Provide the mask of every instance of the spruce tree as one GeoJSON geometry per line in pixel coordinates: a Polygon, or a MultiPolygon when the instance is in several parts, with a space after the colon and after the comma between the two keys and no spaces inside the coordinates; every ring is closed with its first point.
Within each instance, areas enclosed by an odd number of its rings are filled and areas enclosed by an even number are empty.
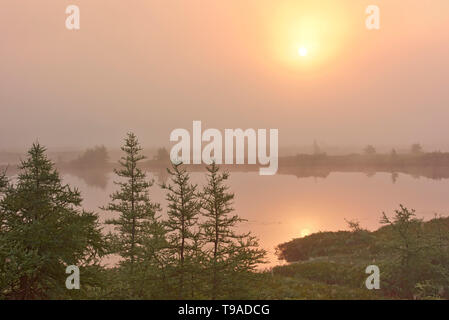
{"type": "Polygon", "coordinates": [[[254,270],[258,264],[263,262],[265,251],[258,248],[258,242],[256,238],[249,233],[243,234],[237,234],[234,229],[241,222],[245,221],[237,215],[233,214],[232,202],[235,194],[228,192],[229,187],[224,184],[229,177],[228,173],[219,173],[219,167],[213,162],[207,169],[208,173],[207,175],[208,181],[201,194],[202,200],[202,214],[205,219],[202,225],[205,240],[208,245],[207,250],[210,291],[210,296],[212,299],[223,298],[226,292],[227,288],[237,285],[237,281],[233,281],[237,276],[254,270]]]}
{"type": "Polygon", "coordinates": [[[132,265],[137,262],[142,258],[142,245],[148,235],[146,232],[153,224],[157,223],[157,218],[156,214],[160,209],[160,205],[152,202],[149,196],[149,188],[153,185],[153,181],[147,180],[145,172],[138,166],[139,162],[147,158],[141,154],[142,149],[136,136],[132,133],[128,133],[124,145],[121,149],[125,154],[119,161],[120,168],[114,170],[115,173],[121,180],[113,182],[119,186],[119,190],[115,192],[110,196],[111,202],[101,209],[119,213],[119,218],[109,219],[105,223],[113,225],[118,233],[114,240],[114,246],[121,257],[132,265]]]}
{"type": "Polygon", "coordinates": [[[28,158],[19,165],[19,173],[16,184],[9,184],[3,176],[2,180],[3,197],[0,201],[1,224],[0,229],[0,297],[19,299],[61,298],[80,293],[78,290],[69,291],[65,286],[66,275],[65,270],[68,265],[75,265],[80,268],[82,291],[88,289],[92,274],[91,270],[99,271],[99,259],[104,252],[104,245],[96,213],[84,211],[81,207],[82,200],[79,191],[63,184],[60,177],[53,164],[45,155],[45,149],[36,142],[28,152],[28,158]]]}
{"type": "Polygon", "coordinates": [[[197,185],[190,183],[190,177],[186,170],[182,167],[182,163],[173,163],[171,169],[167,169],[170,177],[171,184],[163,184],[162,188],[168,191],[166,198],[168,202],[167,220],[165,222],[168,234],[167,239],[169,244],[175,276],[178,280],[176,292],[178,298],[184,298],[188,295],[192,296],[193,287],[187,288],[186,284],[188,280],[191,286],[195,282],[192,278],[196,273],[198,266],[196,259],[199,255],[201,244],[199,240],[198,219],[200,207],[200,203],[197,197],[197,185]]]}
{"type": "Polygon", "coordinates": [[[144,290],[141,286],[145,284],[145,278],[150,268],[154,267],[153,262],[157,263],[156,259],[159,252],[164,246],[164,237],[165,231],[157,215],[160,210],[160,205],[151,201],[149,194],[149,188],[153,185],[153,181],[148,180],[144,171],[139,167],[139,163],[146,158],[141,153],[142,149],[136,136],[132,133],[128,133],[122,150],[125,154],[119,161],[120,168],[113,170],[120,180],[115,182],[119,189],[111,195],[111,202],[102,209],[120,214],[117,218],[109,219],[105,222],[114,226],[115,232],[109,235],[112,252],[117,253],[122,257],[122,267],[126,270],[125,274],[133,288],[133,293],[140,297],[144,295],[144,290]]]}

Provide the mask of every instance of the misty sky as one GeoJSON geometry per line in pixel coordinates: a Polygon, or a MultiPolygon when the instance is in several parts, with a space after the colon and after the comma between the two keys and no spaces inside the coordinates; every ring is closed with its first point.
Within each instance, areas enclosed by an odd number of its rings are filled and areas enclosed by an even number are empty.
{"type": "Polygon", "coordinates": [[[283,146],[310,144],[314,139],[333,145],[407,145],[415,142],[449,151],[448,123],[449,119],[449,1],[445,0],[346,0],[300,1],[235,0],[217,1],[185,0],[70,0],[1,0],[0,8],[0,149],[25,149],[36,139],[50,147],[81,147],[99,144],[118,147],[126,131],[135,131],[144,146],[168,145],[170,132],[177,127],[191,130],[192,120],[201,120],[205,128],[279,128],[279,140],[283,146]],[[377,3],[381,9],[381,30],[369,32],[365,27],[365,7],[377,3]],[[81,30],[71,32],[65,28],[65,7],[70,4],[79,5],[81,12],[81,30]],[[303,41],[311,43],[310,56],[303,58],[292,54],[303,41]]]}

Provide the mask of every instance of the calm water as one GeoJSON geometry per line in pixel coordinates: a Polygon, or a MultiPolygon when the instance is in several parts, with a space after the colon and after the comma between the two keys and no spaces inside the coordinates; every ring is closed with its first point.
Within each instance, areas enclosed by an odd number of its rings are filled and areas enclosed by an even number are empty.
{"type": "MultiPolygon", "coordinates": [[[[422,178],[418,179],[405,175],[399,175],[393,184],[391,174],[378,173],[369,177],[363,173],[332,173],[326,178],[298,178],[288,175],[260,176],[256,173],[231,173],[229,184],[235,195],[234,207],[240,216],[248,220],[239,227],[240,232],[251,231],[259,237],[261,246],[269,252],[270,265],[278,264],[274,249],[276,245],[307,234],[319,231],[347,230],[345,219],[358,219],[362,226],[372,230],[378,228],[381,212],[391,213],[401,204],[417,210],[417,217],[432,218],[435,213],[449,216],[449,180],[434,180],[422,178]]],[[[88,184],[82,179],[73,175],[65,174],[63,181],[79,188],[82,193],[85,208],[99,212],[102,219],[112,215],[103,212],[98,208],[109,201],[109,196],[116,188],[112,181],[113,175],[109,174],[105,185],[101,187],[88,184]]],[[[152,198],[165,207],[165,193],[155,184],[151,190],[152,198]]],[[[200,185],[204,182],[204,173],[192,173],[192,180],[200,185]]]]}

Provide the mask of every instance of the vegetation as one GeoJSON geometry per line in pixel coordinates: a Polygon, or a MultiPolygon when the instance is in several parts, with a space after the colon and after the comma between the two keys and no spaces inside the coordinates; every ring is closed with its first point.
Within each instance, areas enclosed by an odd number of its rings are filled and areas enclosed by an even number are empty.
{"type": "Polygon", "coordinates": [[[401,206],[391,218],[384,214],[381,221],[385,226],[373,232],[361,229],[357,224],[352,224],[352,231],[324,232],[313,234],[307,237],[280,244],[277,248],[278,258],[291,262],[296,262],[289,265],[274,268],[274,273],[289,277],[298,277],[323,284],[334,285],[343,285],[356,290],[364,288],[366,276],[364,269],[369,265],[378,265],[381,271],[381,289],[373,295],[378,298],[425,299],[434,298],[449,299],[449,218],[436,217],[426,222],[416,218],[413,210],[401,206]]]}
{"type": "MultiPolygon", "coordinates": [[[[28,153],[28,157],[18,168],[19,173],[15,183],[8,180],[4,171],[0,175],[0,299],[171,299],[230,298],[249,293],[239,287],[249,288],[258,281],[259,274],[254,272],[255,266],[262,261],[265,252],[257,248],[257,240],[249,234],[237,235],[233,229],[242,220],[232,213],[230,202],[233,196],[223,182],[229,177],[227,173],[220,174],[218,166],[211,164],[207,184],[201,192],[191,183],[189,174],[181,164],[173,164],[168,173],[172,182],[161,186],[167,193],[168,206],[165,221],[157,214],[162,210],[159,204],[152,202],[149,192],[154,182],[148,180],[140,165],[145,158],[136,136],[131,133],[126,137],[118,167],[114,171],[117,177],[116,183],[118,190],[111,195],[111,202],[101,209],[113,216],[105,222],[113,228],[107,234],[101,229],[97,214],[81,209],[82,199],[79,191],[63,184],[54,165],[45,155],[45,149],[38,144],[33,144],[28,153]],[[75,265],[80,269],[81,290],[67,290],[66,285],[66,267],[75,265]],[[114,257],[119,261],[113,268],[106,268],[99,263],[107,256],[114,257]]],[[[106,149],[101,147],[87,151],[74,162],[79,166],[104,163],[107,158],[106,149]]]]}
{"type": "Polygon", "coordinates": [[[332,155],[328,155],[324,153],[305,154],[301,154],[279,158],[279,173],[293,175],[300,177],[326,177],[332,172],[364,172],[371,175],[377,172],[383,172],[392,173],[393,183],[397,180],[399,172],[416,178],[420,177],[424,177],[437,180],[449,178],[449,153],[437,151],[435,152],[423,152],[421,146],[417,144],[411,147],[410,152],[398,152],[394,149],[385,154],[377,152],[372,146],[367,146],[362,154],[332,155]]]}
{"type": "MultiPolygon", "coordinates": [[[[231,201],[233,200],[234,194],[227,192],[228,188],[224,183],[230,176],[226,173],[220,174],[218,166],[213,163],[207,168],[208,174],[208,182],[201,195],[203,212],[205,218],[202,227],[206,244],[210,245],[208,250],[205,252],[206,258],[206,270],[209,275],[209,282],[210,298],[213,299],[226,297],[228,293],[235,291],[238,283],[242,284],[244,281],[244,275],[255,271],[256,266],[264,261],[265,251],[258,248],[258,243],[256,238],[249,233],[241,235],[236,234],[233,230],[236,225],[243,220],[236,215],[232,215],[233,210],[231,201]]],[[[246,288],[241,288],[242,293],[246,288]]]]}
{"type": "MultiPolygon", "coordinates": [[[[122,156],[115,171],[117,191],[112,194],[110,203],[101,208],[110,215],[105,226],[109,230],[102,230],[96,213],[83,210],[81,193],[63,183],[54,165],[47,157],[44,148],[36,143],[30,148],[27,158],[19,166],[17,179],[10,181],[4,172],[0,172],[0,299],[386,299],[449,299],[449,218],[438,217],[426,222],[416,217],[414,211],[402,206],[391,216],[382,214],[382,227],[372,232],[362,228],[357,221],[348,221],[350,231],[322,232],[281,244],[276,248],[279,259],[285,260],[288,264],[261,271],[266,252],[259,248],[257,239],[250,233],[238,234],[235,228],[244,220],[234,213],[233,204],[234,195],[226,184],[229,174],[213,163],[207,167],[206,181],[202,187],[192,183],[189,173],[181,163],[172,164],[167,171],[168,182],[160,186],[166,193],[167,205],[164,209],[150,197],[154,181],[148,180],[142,168],[145,158],[136,136],[130,132],[125,139],[122,156]],[[381,271],[381,290],[368,290],[365,285],[366,269],[370,265],[377,265],[381,271]],[[67,266],[79,266],[81,278],[81,290],[69,290],[65,287],[67,266]],[[114,258],[117,263],[107,268],[100,263],[106,258],[114,258]]],[[[104,161],[105,149],[99,148],[84,155],[80,159],[98,157],[104,161]]],[[[424,156],[417,146],[411,151],[416,159],[424,156]]],[[[326,154],[318,154],[311,157],[326,159],[326,154]]]]}
{"type": "Polygon", "coordinates": [[[172,277],[178,278],[178,283],[176,287],[177,298],[184,298],[188,296],[194,299],[197,286],[195,279],[198,274],[197,267],[201,265],[201,261],[200,257],[197,253],[201,248],[199,243],[200,233],[198,226],[199,211],[201,206],[196,192],[197,186],[190,183],[190,178],[185,169],[181,168],[181,163],[173,164],[172,170],[168,170],[171,177],[172,186],[164,184],[162,187],[167,190],[168,211],[167,212],[168,218],[165,222],[167,233],[172,271],[172,277]],[[185,285],[188,281],[188,287],[185,285]]]}
{"type": "Polygon", "coordinates": [[[45,156],[45,149],[38,144],[33,144],[28,153],[28,158],[21,163],[19,176],[15,185],[10,184],[2,176],[2,197],[0,204],[0,297],[12,299],[57,298],[69,298],[71,291],[65,289],[66,265],[77,265],[80,269],[87,288],[98,285],[99,258],[104,254],[104,243],[96,214],[82,210],[80,193],[67,185],[63,185],[59,176],[53,165],[45,156]]]}
{"type": "Polygon", "coordinates": [[[95,169],[96,170],[105,168],[107,166],[109,158],[108,152],[104,146],[98,146],[91,149],[88,149],[81,155],[76,159],[70,162],[68,165],[73,168],[87,170],[91,170],[95,169]]]}
{"type": "Polygon", "coordinates": [[[142,297],[143,291],[142,285],[148,281],[158,269],[157,250],[164,246],[164,229],[156,214],[161,210],[159,204],[152,202],[149,196],[149,189],[154,183],[146,180],[146,174],[138,167],[138,163],[146,158],[140,154],[142,150],[135,135],[130,132],[125,140],[125,144],[122,148],[124,155],[119,162],[121,168],[113,170],[121,180],[115,182],[120,189],[111,195],[111,203],[102,209],[120,214],[117,218],[109,219],[106,223],[114,226],[116,232],[108,235],[108,241],[113,253],[119,254],[122,259],[121,264],[121,276],[130,281],[121,285],[121,290],[126,290],[132,299],[142,297]]]}

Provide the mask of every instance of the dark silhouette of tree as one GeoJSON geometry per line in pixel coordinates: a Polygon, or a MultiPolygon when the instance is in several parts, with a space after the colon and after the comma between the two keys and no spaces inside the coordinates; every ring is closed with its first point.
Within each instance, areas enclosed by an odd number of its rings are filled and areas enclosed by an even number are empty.
{"type": "Polygon", "coordinates": [[[75,160],[71,161],[69,165],[75,168],[80,169],[85,169],[89,170],[96,169],[101,169],[106,167],[109,159],[109,156],[107,150],[104,146],[97,146],[91,149],[88,149],[80,156],[75,160]]]}
{"type": "Polygon", "coordinates": [[[76,159],[67,163],[65,163],[61,160],[58,165],[63,170],[83,179],[89,186],[95,186],[104,189],[106,188],[108,181],[108,173],[111,169],[109,162],[109,156],[107,150],[104,146],[98,146],[91,149],[88,149],[76,159]]]}
{"type": "Polygon", "coordinates": [[[258,240],[249,233],[245,234],[236,234],[234,230],[238,223],[245,221],[237,215],[231,214],[234,210],[232,206],[232,202],[234,198],[234,194],[228,192],[228,187],[224,183],[229,177],[229,173],[219,173],[219,168],[214,162],[207,167],[208,175],[208,182],[201,193],[202,203],[202,215],[206,218],[202,226],[206,243],[211,245],[206,253],[208,260],[207,268],[210,270],[210,297],[213,299],[223,296],[230,284],[235,285],[236,283],[231,280],[233,275],[237,273],[242,273],[253,271],[257,264],[262,263],[265,255],[265,251],[258,249],[258,240]]]}
{"type": "Polygon", "coordinates": [[[321,155],[322,153],[322,151],[316,140],[314,140],[313,145],[313,155],[321,155]]]}
{"type": "Polygon", "coordinates": [[[370,145],[367,145],[364,149],[364,153],[367,155],[372,155],[376,154],[376,148],[375,150],[374,146],[370,145]]]}
{"type": "Polygon", "coordinates": [[[3,197],[0,202],[1,221],[0,230],[0,296],[12,299],[27,299],[60,298],[68,297],[70,291],[65,288],[66,275],[65,270],[67,265],[77,265],[83,275],[82,280],[83,288],[87,288],[98,272],[99,259],[104,253],[104,245],[96,213],[84,211],[81,207],[82,200],[79,191],[63,184],[58,173],[54,168],[54,164],[46,157],[44,148],[35,142],[28,152],[28,157],[19,166],[19,173],[16,185],[8,184],[2,177],[3,197]]]}
{"type": "Polygon", "coordinates": [[[154,160],[162,162],[168,162],[170,160],[170,156],[169,153],[166,148],[158,148],[157,153],[154,158],[154,160]]]}
{"type": "Polygon", "coordinates": [[[390,154],[392,158],[396,158],[397,157],[397,153],[396,149],[393,148],[391,151],[391,154],[390,154]]]}
{"type": "Polygon", "coordinates": [[[144,243],[152,235],[147,233],[149,229],[157,229],[158,219],[156,213],[161,210],[160,205],[151,201],[149,194],[149,188],[153,185],[153,181],[147,181],[145,173],[138,166],[139,162],[146,158],[141,154],[142,149],[136,136],[132,133],[128,133],[123,147],[121,149],[126,154],[119,159],[120,168],[113,171],[120,179],[114,183],[119,186],[119,190],[111,195],[111,202],[101,209],[109,211],[116,212],[120,214],[118,218],[106,220],[106,223],[113,225],[118,233],[110,235],[114,249],[123,258],[125,263],[129,263],[132,271],[134,264],[139,262],[143,259],[144,243]]]}
{"type": "Polygon", "coordinates": [[[413,144],[410,149],[411,154],[416,155],[422,154],[423,153],[423,149],[421,145],[417,143],[415,144],[413,144]]]}
{"type": "Polygon", "coordinates": [[[168,202],[167,220],[164,222],[167,229],[167,238],[171,252],[173,268],[178,279],[177,298],[183,298],[189,293],[191,293],[191,289],[185,287],[188,276],[192,274],[197,266],[193,265],[195,261],[194,257],[198,250],[198,237],[199,231],[197,227],[200,204],[197,197],[197,185],[190,183],[190,177],[186,170],[182,167],[182,163],[172,164],[172,169],[167,169],[170,176],[170,183],[161,185],[163,189],[167,190],[167,194],[166,198],[168,202]]]}

